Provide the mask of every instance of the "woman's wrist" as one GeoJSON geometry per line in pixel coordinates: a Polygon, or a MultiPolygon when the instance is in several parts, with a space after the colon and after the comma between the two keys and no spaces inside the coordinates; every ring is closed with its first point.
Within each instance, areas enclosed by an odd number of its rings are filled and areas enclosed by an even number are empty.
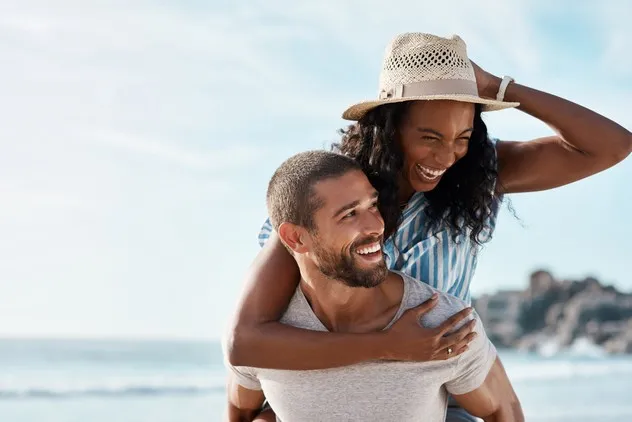
{"type": "Polygon", "coordinates": [[[371,339],[368,339],[369,345],[369,355],[372,357],[368,360],[397,360],[391,346],[389,342],[388,330],[369,334],[371,339]]]}
{"type": "Polygon", "coordinates": [[[487,81],[487,83],[483,89],[479,94],[482,97],[495,99],[500,87],[502,80],[503,79],[499,77],[493,76],[487,81]]]}

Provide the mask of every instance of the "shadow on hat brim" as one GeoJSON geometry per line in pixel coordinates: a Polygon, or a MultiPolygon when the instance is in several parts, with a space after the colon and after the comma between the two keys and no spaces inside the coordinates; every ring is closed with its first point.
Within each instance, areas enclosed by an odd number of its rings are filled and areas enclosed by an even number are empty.
{"type": "Polygon", "coordinates": [[[448,100],[478,104],[482,104],[484,112],[493,111],[497,111],[510,108],[514,108],[520,105],[520,103],[514,102],[505,102],[473,96],[461,95],[457,96],[453,95],[436,95],[432,96],[409,97],[379,100],[366,101],[353,105],[343,112],[342,118],[346,120],[357,121],[361,119],[367,112],[381,105],[397,103],[409,101],[448,100]]]}

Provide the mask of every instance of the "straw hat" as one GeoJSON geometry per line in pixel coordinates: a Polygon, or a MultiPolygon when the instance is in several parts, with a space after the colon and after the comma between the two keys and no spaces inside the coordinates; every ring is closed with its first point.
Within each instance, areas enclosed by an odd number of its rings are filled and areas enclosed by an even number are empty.
{"type": "Polygon", "coordinates": [[[356,121],[362,118],[367,112],[376,107],[385,104],[416,100],[451,100],[482,104],[484,111],[494,111],[518,106],[518,103],[482,98],[478,95],[477,85],[473,66],[467,56],[466,44],[460,37],[455,35],[451,38],[445,38],[423,33],[406,33],[397,36],[387,47],[379,80],[379,95],[377,100],[365,101],[349,107],[343,114],[343,119],[356,121]]]}

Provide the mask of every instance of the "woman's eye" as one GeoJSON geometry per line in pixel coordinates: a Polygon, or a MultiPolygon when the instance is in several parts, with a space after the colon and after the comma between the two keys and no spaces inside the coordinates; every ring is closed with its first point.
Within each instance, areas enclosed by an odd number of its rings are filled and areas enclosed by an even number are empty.
{"type": "Polygon", "coordinates": [[[344,219],[350,218],[356,215],[356,212],[354,211],[350,211],[350,212],[344,215],[343,218],[344,219]]]}

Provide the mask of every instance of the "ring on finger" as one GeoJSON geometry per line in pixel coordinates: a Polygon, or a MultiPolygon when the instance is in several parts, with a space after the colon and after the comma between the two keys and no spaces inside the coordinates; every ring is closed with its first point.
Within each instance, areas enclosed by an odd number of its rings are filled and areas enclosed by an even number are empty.
{"type": "Polygon", "coordinates": [[[450,355],[452,354],[453,350],[450,346],[447,350],[447,354],[450,355]]]}

